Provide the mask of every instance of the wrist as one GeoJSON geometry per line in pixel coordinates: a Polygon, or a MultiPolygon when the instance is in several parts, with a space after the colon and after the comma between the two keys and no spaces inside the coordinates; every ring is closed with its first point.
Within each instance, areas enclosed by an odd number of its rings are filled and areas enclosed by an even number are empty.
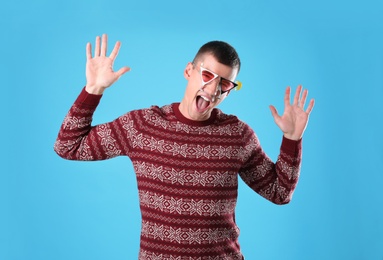
{"type": "Polygon", "coordinates": [[[105,88],[95,86],[91,86],[87,85],[85,87],[86,92],[90,93],[88,94],[98,95],[102,95],[105,89],[105,88]]]}
{"type": "Polygon", "coordinates": [[[284,132],[283,136],[288,139],[291,140],[297,141],[301,139],[302,137],[303,136],[298,136],[292,135],[285,133],[284,132]]]}

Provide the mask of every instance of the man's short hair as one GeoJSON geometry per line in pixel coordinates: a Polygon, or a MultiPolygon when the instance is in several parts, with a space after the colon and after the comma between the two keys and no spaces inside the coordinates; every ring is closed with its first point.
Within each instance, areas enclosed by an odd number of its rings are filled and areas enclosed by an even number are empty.
{"type": "Polygon", "coordinates": [[[241,64],[239,56],[235,49],[229,44],[225,42],[221,41],[210,41],[202,46],[197,53],[193,61],[193,63],[197,62],[198,60],[203,59],[204,54],[210,54],[214,56],[218,62],[231,67],[233,68],[237,68],[239,73],[241,64]]]}

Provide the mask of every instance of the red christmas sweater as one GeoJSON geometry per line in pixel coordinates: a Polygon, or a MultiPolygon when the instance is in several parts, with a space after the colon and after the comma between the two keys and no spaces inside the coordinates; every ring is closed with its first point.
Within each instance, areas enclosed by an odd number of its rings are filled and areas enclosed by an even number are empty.
{"type": "Polygon", "coordinates": [[[91,126],[93,114],[102,96],[89,94],[83,89],[67,115],[61,127],[54,148],[58,155],[69,160],[103,160],[118,156],[128,156],[133,164],[138,184],[139,200],[142,219],[139,256],[139,260],[169,259],[186,260],[243,259],[238,241],[239,231],[235,221],[235,209],[237,198],[238,176],[257,193],[276,204],[284,204],[289,202],[298,181],[301,158],[301,141],[294,141],[283,138],[279,155],[276,163],[270,160],[261,147],[256,135],[250,127],[235,116],[224,114],[218,109],[213,110],[211,118],[206,121],[192,121],[184,117],[180,112],[177,103],[160,107],[154,107],[129,112],[109,123],[91,126]]]}

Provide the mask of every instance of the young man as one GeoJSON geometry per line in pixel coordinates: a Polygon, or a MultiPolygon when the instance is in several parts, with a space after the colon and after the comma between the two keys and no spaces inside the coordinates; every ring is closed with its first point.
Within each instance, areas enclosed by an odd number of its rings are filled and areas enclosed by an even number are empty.
{"type": "Polygon", "coordinates": [[[117,42],[111,54],[107,57],[107,35],[96,38],[95,52],[92,57],[91,44],[87,43],[86,85],[71,108],[62,125],[54,148],[57,153],[64,158],[72,160],[101,160],[123,155],[127,156],[132,160],[137,179],[142,221],[139,260],[160,259],[198,259],[202,260],[215,259],[243,259],[238,242],[239,231],[235,222],[235,207],[237,198],[238,176],[257,193],[276,204],[284,204],[289,202],[297,183],[301,164],[301,139],[315,101],[310,101],[307,109],[303,111],[307,95],[306,89],[301,96],[301,87],[298,87],[292,104],[290,104],[290,87],[285,92],[285,110],[282,116],[278,115],[276,110],[272,105],[270,108],[276,123],[283,132],[280,154],[276,163],[272,162],[263,151],[253,130],[235,116],[227,115],[215,107],[227,97],[231,90],[238,86],[235,79],[240,69],[240,60],[234,48],[226,43],[217,41],[210,42],[201,47],[193,61],[187,64],[184,73],[187,83],[185,94],[181,102],[159,107],[131,111],[111,122],[91,127],[92,116],[105,89],[112,85],[120,76],[130,70],[126,66],[117,71],[113,71],[113,64],[121,44],[117,42]]]}

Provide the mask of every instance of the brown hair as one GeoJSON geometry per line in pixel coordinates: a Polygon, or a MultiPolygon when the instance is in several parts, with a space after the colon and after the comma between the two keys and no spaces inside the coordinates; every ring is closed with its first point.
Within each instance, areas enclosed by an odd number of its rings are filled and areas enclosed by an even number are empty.
{"type": "Polygon", "coordinates": [[[193,63],[195,64],[196,61],[200,59],[206,54],[210,54],[214,56],[217,60],[218,62],[231,67],[233,68],[237,68],[239,73],[241,64],[239,56],[235,49],[229,44],[225,42],[221,41],[210,41],[202,46],[199,50],[194,58],[193,63]]]}

